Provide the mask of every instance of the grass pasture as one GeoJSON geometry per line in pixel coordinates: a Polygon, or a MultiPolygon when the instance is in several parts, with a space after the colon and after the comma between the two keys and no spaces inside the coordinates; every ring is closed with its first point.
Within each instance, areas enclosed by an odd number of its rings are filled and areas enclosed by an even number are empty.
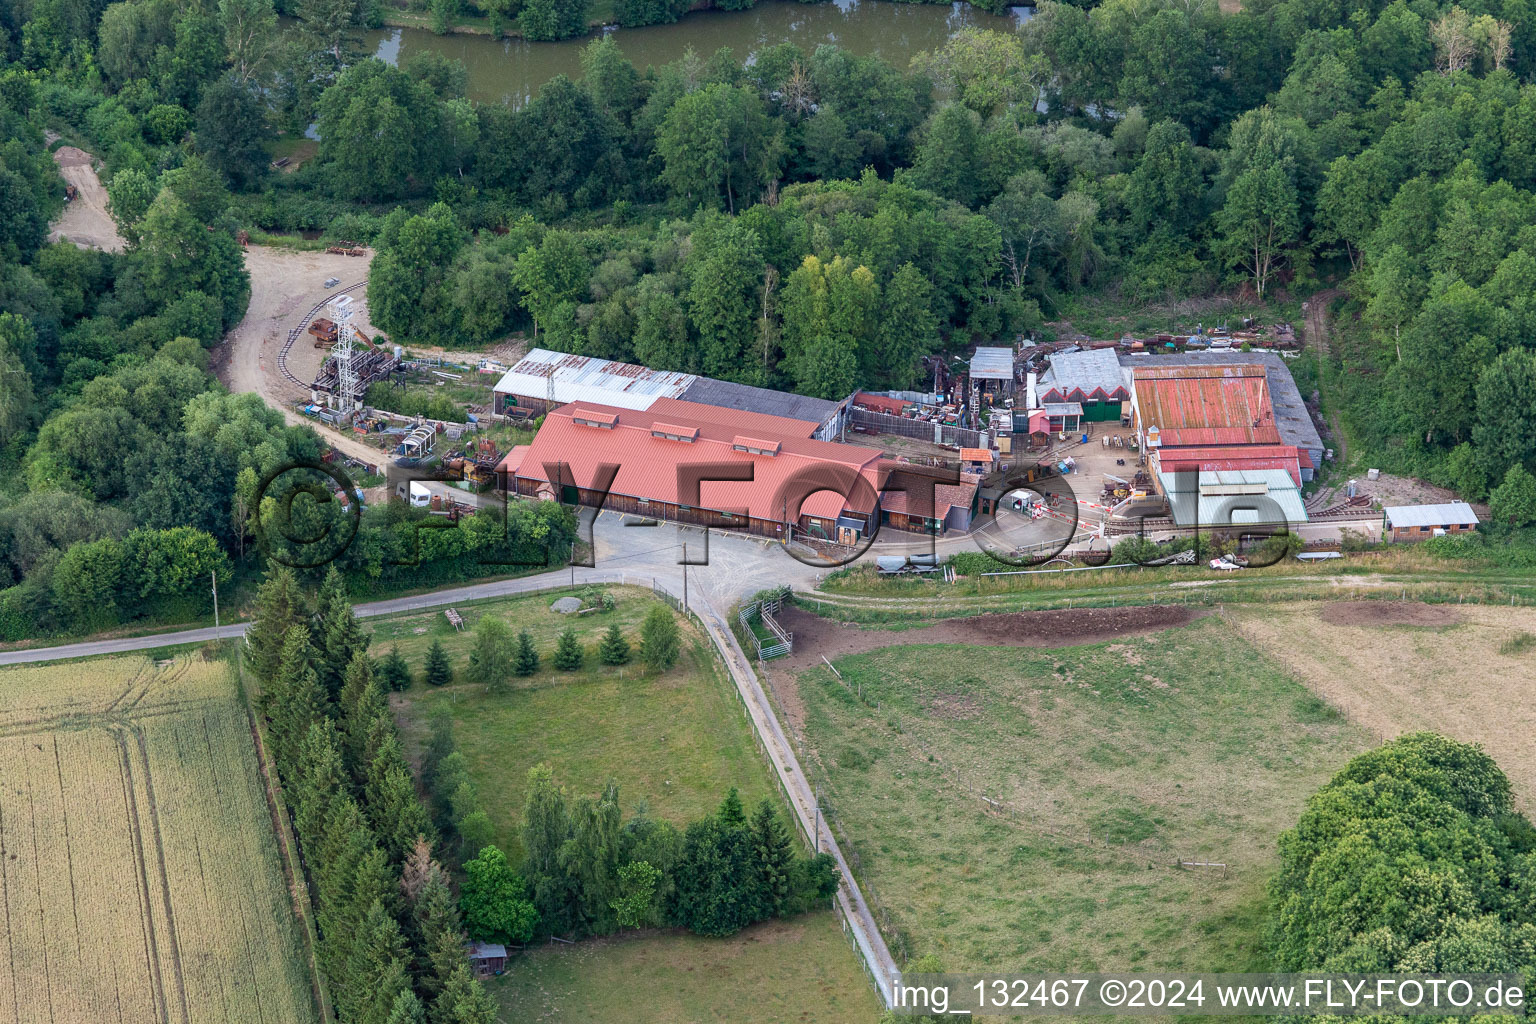
{"type": "Polygon", "coordinates": [[[1402,733],[1430,729],[1460,741],[1481,744],[1511,779],[1517,805],[1527,814],[1536,813],[1536,763],[1531,756],[1531,737],[1536,731],[1536,707],[1529,698],[1536,680],[1536,611],[1527,608],[1466,604],[1435,604],[1379,599],[1370,601],[1300,602],[1263,608],[1234,606],[1225,613],[1245,639],[1284,660],[1291,672],[1377,740],[1389,740],[1402,733]]]}
{"type": "MultiPolygon", "coordinates": [[[[547,761],[568,793],[596,793],[610,777],[617,779],[626,815],[643,802],[652,814],[681,826],[714,810],[729,787],[736,786],[748,807],[777,792],[735,691],[707,638],[680,618],[684,655],[670,671],[650,675],[638,661],[639,624],[658,601],[646,588],[614,587],[615,610],[581,616],[557,614],[548,607],[564,590],[460,606],[467,630],[456,634],[440,610],[369,620],[376,656],[397,643],[418,679],[409,691],[393,695],[397,720],[412,752],[420,748],[433,707],[452,708],[457,741],[502,847],[515,864],[522,857],[519,833],[528,767],[547,761]],[[507,694],[494,696],[462,680],[437,689],[420,682],[422,660],[433,639],[442,640],[458,671],[466,664],[475,623],[490,614],[531,633],[543,659],[536,675],[510,680],[507,694]],[[599,638],[612,622],[623,628],[638,658],[623,669],[600,665],[596,652],[599,638]],[[559,672],[550,663],[556,636],[569,625],[576,628],[588,655],[581,671],[559,672]]],[[[821,911],[782,921],[765,922],[728,939],[706,939],[676,931],[655,931],[530,950],[509,960],[506,974],[488,984],[506,1019],[585,1024],[672,1024],[712,1021],[796,1022],[800,1024],[870,1024],[877,1015],[876,996],[834,913],[821,911]]]]}
{"type": "Polygon", "coordinates": [[[949,645],[891,646],[834,659],[844,683],[824,668],[807,668],[797,677],[808,743],[835,821],[894,948],[939,955],[947,970],[1250,970],[1261,965],[1259,925],[1278,834],[1294,823],[1308,794],[1371,741],[1215,616],[1149,635],[1054,649],[949,645]],[[1227,870],[1180,869],[1179,861],[1225,862],[1227,870]]]}
{"type": "Polygon", "coordinates": [[[247,718],[226,665],[191,656],[160,663],[137,657],[0,670],[0,896],[7,927],[0,931],[0,1019],[109,1022],[167,1021],[289,1024],[317,1020],[313,993],[247,718]]]}
{"type": "Polygon", "coordinates": [[[462,607],[466,630],[456,635],[439,610],[373,622],[375,655],[397,642],[416,675],[432,639],[442,639],[458,672],[467,661],[474,625],[485,614],[504,618],[514,630],[528,629],[541,653],[541,667],[533,676],[511,679],[507,695],[491,696],[480,686],[460,681],[435,690],[420,682],[396,698],[397,720],[411,750],[424,739],[432,707],[445,703],[453,710],[457,748],[464,754],[484,807],[497,829],[498,843],[515,862],[522,856],[517,830],[522,815],[527,769],[548,761],[559,783],[572,793],[597,793],[609,777],[617,779],[626,814],[643,800],[653,814],[681,824],[712,811],[730,786],[737,786],[748,806],[775,790],[732,685],[715,658],[708,640],[683,622],[683,656],[670,671],[653,677],[638,662],[639,624],[657,600],[643,588],[611,588],[617,603],[613,612],[576,616],[551,612],[548,605],[562,593],[545,593],[462,607]],[[622,669],[601,665],[595,651],[601,635],[615,621],[625,631],[637,658],[622,669]],[[557,634],[574,625],[587,652],[582,670],[559,672],[550,665],[557,634]]]}
{"type": "Polygon", "coordinates": [[[755,1024],[873,1024],[878,1015],[878,999],[832,912],[820,911],[788,920],[763,922],[727,939],[708,939],[677,932],[653,932],[565,946],[546,946],[528,952],[509,965],[509,972],[487,986],[503,1007],[504,1019],[538,1021],[548,1024],[684,1024],[749,1020],[755,1024]]]}

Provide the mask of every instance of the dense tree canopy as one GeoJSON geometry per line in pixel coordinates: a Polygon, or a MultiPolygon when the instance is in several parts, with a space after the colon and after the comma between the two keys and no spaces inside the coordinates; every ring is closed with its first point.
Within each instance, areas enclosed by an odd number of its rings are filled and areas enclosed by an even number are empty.
{"type": "Polygon", "coordinates": [[[1310,799],[1297,827],[1280,837],[1281,871],[1272,884],[1271,946],[1277,970],[1374,973],[1475,971],[1528,973],[1536,943],[1536,905],[1531,900],[1536,858],[1536,829],[1513,809],[1509,780],[1481,749],[1422,732],[1403,737],[1354,759],[1310,799]]]}

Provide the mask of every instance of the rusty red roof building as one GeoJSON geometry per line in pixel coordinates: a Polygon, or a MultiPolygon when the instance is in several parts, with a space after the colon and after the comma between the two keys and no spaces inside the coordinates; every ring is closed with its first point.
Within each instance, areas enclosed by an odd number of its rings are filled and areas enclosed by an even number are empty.
{"type": "Polygon", "coordinates": [[[1154,448],[1149,452],[1154,462],[1154,472],[1283,469],[1289,474],[1298,487],[1302,485],[1301,463],[1306,453],[1291,445],[1256,445],[1252,446],[1154,448]]]}
{"type": "Polygon", "coordinates": [[[1137,426],[1149,445],[1167,447],[1180,446],[1274,445],[1282,443],[1270,399],[1265,370],[1261,365],[1224,365],[1136,367],[1133,372],[1137,426]]]}

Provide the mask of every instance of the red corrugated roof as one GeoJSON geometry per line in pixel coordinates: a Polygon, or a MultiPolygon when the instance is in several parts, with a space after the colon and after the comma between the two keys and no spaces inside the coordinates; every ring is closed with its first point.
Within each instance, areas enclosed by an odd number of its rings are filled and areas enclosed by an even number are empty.
{"type": "Polygon", "coordinates": [[[652,434],[663,434],[691,441],[696,439],[698,435],[698,428],[690,425],[669,423],[657,420],[652,422],[651,427],[652,434]]]}
{"type": "Polygon", "coordinates": [[[854,404],[862,406],[870,410],[899,416],[908,405],[913,404],[903,400],[886,396],[859,392],[854,395],[854,404]]]}
{"type": "Polygon", "coordinates": [[[610,492],[660,502],[692,505],[774,521],[797,518],[794,499],[804,494],[805,487],[791,482],[808,479],[827,488],[805,496],[799,513],[832,519],[847,505],[865,513],[872,511],[879,480],[875,467],[882,453],[874,449],[809,439],[815,424],[768,415],[660,399],[644,412],[578,402],[550,411],[532,444],[512,450],[500,468],[521,478],[549,482],[558,463],[566,463],[565,479],[585,488],[594,485],[600,465],[618,465],[610,492]],[[707,473],[706,466],[751,467],[752,481],[702,481],[698,497],[680,494],[678,469],[707,473]],[[779,444],[780,454],[772,459],[734,450],[734,443],[744,427],[758,440],[779,444]],[[663,423],[669,432],[696,431],[696,441],[689,446],[652,436],[652,428],[663,423]],[[598,430],[574,424],[573,416],[615,415],[614,430],[598,430]],[[858,477],[868,486],[855,488],[858,477]]]}
{"type": "Polygon", "coordinates": [[[993,453],[990,449],[982,448],[970,448],[962,447],[960,450],[960,460],[968,462],[972,461],[989,463],[993,461],[993,453]]]}
{"type": "Polygon", "coordinates": [[[736,435],[733,439],[733,447],[736,446],[764,451],[776,455],[782,446],[782,442],[776,439],[770,439],[756,438],[745,435],[736,435]]]}
{"type": "Polygon", "coordinates": [[[1245,446],[1192,447],[1161,448],[1157,453],[1159,469],[1166,472],[1181,470],[1203,470],[1208,471],[1258,469],[1284,469],[1300,487],[1301,483],[1300,460],[1305,455],[1301,450],[1289,445],[1253,445],[1245,446]]]}
{"type": "Polygon", "coordinates": [[[879,467],[882,478],[881,507],[887,512],[917,516],[930,519],[943,519],[953,507],[970,508],[979,484],[980,477],[974,474],[962,473],[958,484],[935,482],[933,476],[913,471],[911,466],[895,463],[887,459],[882,461],[879,467]]]}
{"type": "Polygon", "coordinates": [[[1246,444],[1276,444],[1281,441],[1270,400],[1264,366],[1244,365],[1231,366],[1138,367],[1133,373],[1142,428],[1157,427],[1162,446],[1200,446],[1246,444]]]}

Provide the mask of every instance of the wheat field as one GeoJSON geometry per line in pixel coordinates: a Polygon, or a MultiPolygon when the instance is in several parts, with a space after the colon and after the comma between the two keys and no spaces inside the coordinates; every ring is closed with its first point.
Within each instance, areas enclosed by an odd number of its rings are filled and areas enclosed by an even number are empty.
{"type": "Polygon", "coordinates": [[[195,656],[157,663],[138,657],[0,670],[0,1021],[61,1022],[304,1024],[318,1019],[311,982],[246,713],[225,665],[195,656]]]}

